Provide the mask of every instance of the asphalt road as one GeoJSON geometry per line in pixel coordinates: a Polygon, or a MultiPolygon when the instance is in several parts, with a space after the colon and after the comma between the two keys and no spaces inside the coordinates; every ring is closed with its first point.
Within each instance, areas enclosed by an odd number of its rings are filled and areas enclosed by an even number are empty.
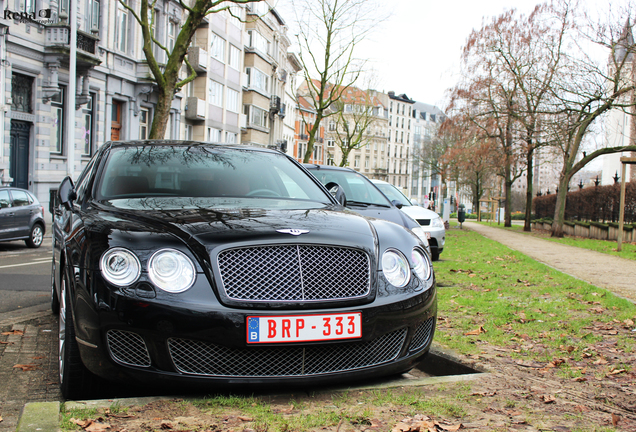
{"type": "Polygon", "coordinates": [[[41,247],[36,249],[27,248],[24,241],[0,242],[0,322],[2,319],[2,315],[23,309],[50,303],[51,262],[52,252],[50,235],[45,238],[41,247]]]}

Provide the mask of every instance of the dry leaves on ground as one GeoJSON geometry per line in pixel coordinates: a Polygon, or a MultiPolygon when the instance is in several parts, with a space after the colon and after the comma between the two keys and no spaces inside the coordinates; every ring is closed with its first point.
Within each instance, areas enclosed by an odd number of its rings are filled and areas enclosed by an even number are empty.
{"type": "Polygon", "coordinates": [[[72,417],[69,421],[79,426],[84,430],[88,432],[101,432],[110,429],[111,425],[107,423],[104,423],[97,421],[89,419],[90,420],[79,420],[72,417]]]}
{"type": "Polygon", "coordinates": [[[13,331],[9,331],[0,333],[2,335],[8,336],[11,335],[24,335],[24,332],[20,330],[11,330],[13,331]]]}
{"type": "Polygon", "coordinates": [[[473,330],[463,334],[466,336],[474,335],[478,335],[482,333],[486,333],[487,332],[482,325],[477,329],[473,330]]]}
{"type": "Polygon", "coordinates": [[[12,367],[22,369],[22,371],[32,371],[37,369],[38,367],[38,365],[32,364],[17,364],[12,367]]]}

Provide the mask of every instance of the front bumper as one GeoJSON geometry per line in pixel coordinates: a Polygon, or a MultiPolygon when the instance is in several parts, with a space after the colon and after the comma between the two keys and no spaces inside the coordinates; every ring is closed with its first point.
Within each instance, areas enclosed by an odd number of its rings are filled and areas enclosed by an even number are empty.
{"type": "Polygon", "coordinates": [[[228,308],[218,303],[202,301],[197,305],[185,303],[180,304],[169,298],[143,299],[124,290],[103,299],[94,310],[81,310],[89,304],[80,301],[76,312],[80,352],[84,363],[90,371],[107,379],[134,379],[156,383],[177,381],[195,384],[223,384],[238,383],[263,384],[281,381],[291,384],[324,383],[402,372],[409,369],[427,353],[435,331],[436,315],[436,291],[434,283],[428,291],[378,297],[370,304],[337,308],[306,310],[261,310],[228,308]],[[362,339],[351,340],[257,345],[246,344],[247,316],[260,315],[328,314],[340,312],[360,312],[362,317],[362,339]]]}

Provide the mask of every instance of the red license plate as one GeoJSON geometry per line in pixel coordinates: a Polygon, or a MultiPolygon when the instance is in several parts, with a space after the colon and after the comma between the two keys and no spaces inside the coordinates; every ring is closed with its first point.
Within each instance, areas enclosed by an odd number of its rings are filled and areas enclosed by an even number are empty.
{"type": "Polygon", "coordinates": [[[345,313],[310,315],[257,316],[247,316],[247,343],[282,343],[350,339],[361,338],[361,313],[357,312],[345,313]]]}

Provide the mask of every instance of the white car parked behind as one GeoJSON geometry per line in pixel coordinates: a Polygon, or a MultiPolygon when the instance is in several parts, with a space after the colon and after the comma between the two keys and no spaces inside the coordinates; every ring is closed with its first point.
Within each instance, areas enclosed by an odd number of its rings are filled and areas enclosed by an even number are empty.
{"type": "Polygon", "coordinates": [[[374,179],[370,179],[385,195],[395,205],[408,215],[414,219],[420,224],[427,235],[431,251],[431,256],[433,261],[437,261],[443,250],[445,241],[445,227],[442,219],[437,213],[419,206],[414,206],[411,202],[401,191],[391,184],[385,181],[374,179]]]}

